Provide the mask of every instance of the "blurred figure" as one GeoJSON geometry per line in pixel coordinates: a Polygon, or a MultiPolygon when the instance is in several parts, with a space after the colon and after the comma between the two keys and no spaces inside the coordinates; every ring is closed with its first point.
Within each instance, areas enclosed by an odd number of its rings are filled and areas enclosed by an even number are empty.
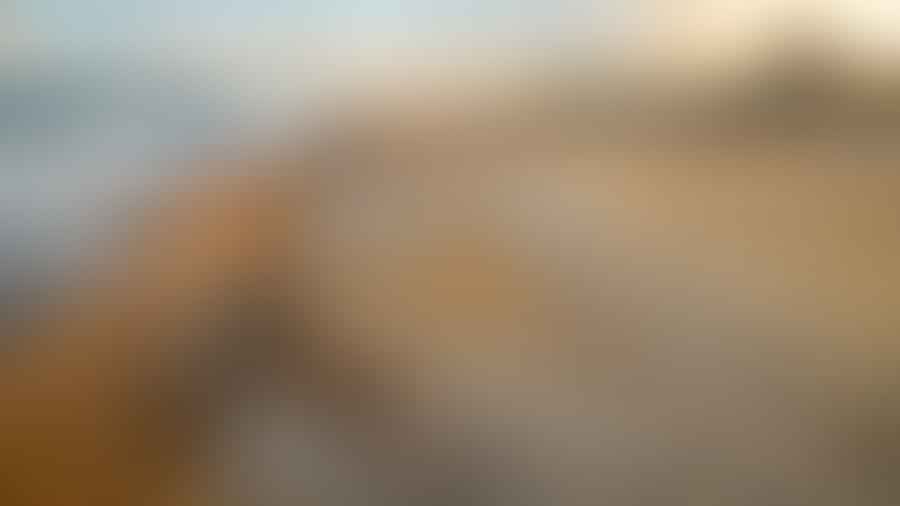
{"type": "Polygon", "coordinates": [[[766,2],[690,2],[673,7],[648,1],[625,17],[636,23],[617,49],[598,57],[593,40],[531,56],[530,46],[388,49],[380,58],[321,69],[319,104],[298,141],[277,139],[196,164],[203,175],[143,208],[106,262],[78,277],[47,312],[13,337],[23,344],[0,375],[0,500],[13,506],[78,504],[567,505],[720,505],[791,504],[885,506],[897,503],[900,342],[899,152],[892,139],[900,126],[896,73],[887,60],[864,64],[847,12],[865,8],[837,2],[766,2]]]}

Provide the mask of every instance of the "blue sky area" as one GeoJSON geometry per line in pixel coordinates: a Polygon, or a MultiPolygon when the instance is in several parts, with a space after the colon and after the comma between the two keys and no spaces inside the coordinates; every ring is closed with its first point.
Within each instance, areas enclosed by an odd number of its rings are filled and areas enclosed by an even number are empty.
{"type": "Polygon", "coordinates": [[[596,15],[601,6],[612,15],[622,0],[590,0],[568,1],[546,0],[464,0],[442,1],[402,0],[326,0],[304,1],[272,0],[17,0],[13,0],[14,12],[18,18],[17,24],[52,48],[64,51],[120,51],[167,39],[174,31],[193,32],[201,37],[252,35],[256,33],[286,37],[353,29],[358,32],[379,31],[454,35],[470,33],[531,33],[559,29],[560,24],[584,22],[584,17],[579,11],[588,8],[596,15]]]}

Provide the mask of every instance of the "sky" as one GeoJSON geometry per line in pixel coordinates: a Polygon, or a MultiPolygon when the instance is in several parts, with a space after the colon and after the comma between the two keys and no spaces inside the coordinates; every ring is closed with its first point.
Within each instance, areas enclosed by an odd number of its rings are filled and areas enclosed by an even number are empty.
{"type": "Polygon", "coordinates": [[[297,89],[298,73],[308,71],[302,66],[326,49],[329,58],[338,61],[360,59],[361,52],[382,48],[382,54],[399,54],[399,49],[437,45],[454,47],[483,45],[545,47],[563,43],[608,22],[624,0],[462,0],[427,2],[411,0],[159,0],[9,0],[15,18],[16,34],[7,36],[6,45],[13,48],[7,55],[21,53],[32,59],[48,58],[78,61],[111,58],[163,61],[171,65],[209,67],[209,72],[222,72],[248,94],[260,94],[260,106],[270,99],[274,101],[273,109],[286,109],[282,101],[294,98],[282,96],[287,89],[297,89]]]}
{"type": "Polygon", "coordinates": [[[530,25],[545,24],[566,13],[565,3],[530,0],[458,0],[450,2],[426,2],[407,0],[326,0],[304,1],[268,0],[233,0],[225,3],[208,0],[21,0],[17,5],[18,15],[29,29],[60,47],[100,50],[123,46],[123,41],[140,44],[151,39],[182,36],[188,31],[197,38],[259,33],[302,36],[306,34],[349,29],[374,33],[379,31],[464,32],[478,30],[528,29],[530,25]]]}

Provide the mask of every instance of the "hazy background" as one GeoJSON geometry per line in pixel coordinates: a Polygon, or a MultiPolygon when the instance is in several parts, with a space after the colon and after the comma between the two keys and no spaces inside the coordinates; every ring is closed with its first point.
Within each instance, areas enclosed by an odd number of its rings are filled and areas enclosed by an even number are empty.
{"type": "MultiPolygon", "coordinates": [[[[195,161],[219,159],[288,138],[295,145],[343,104],[353,111],[368,98],[388,109],[396,104],[413,107],[469,88],[478,93],[522,90],[521,69],[541,69],[542,75],[579,70],[586,74],[614,63],[660,89],[732,83],[765,66],[767,50],[780,44],[778,33],[796,6],[812,18],[824,13],[829,37],[837,41],[835,59],[862,69],[896,68],[900,58],[900,4],[895,0],[595,0],[466,0],[439,2],[404,0],[229,1],[195,0],[0,0],[0,352],[10,324],[27,320],[71,273],[82,273],[106,252],[113,253],[136,208],[166,192],[161,186],[185,181],[196,171],[221,167],[195,161]]],[[[264,385],[250,397],[233,434],[225,434],[239,458],[235,488],[261,484],[263,494],[291,496],[298,489],[297,474],[346,494],[343,478],[301,473],[296,459],[312,460],[302,469],[318,467],[317,447],[332,451],[328,437],[302,425],[305,417],[281,406],[283,393],[264,385]]],[[[677,369],[693,362],[672,361],[669,346],[659,356],[677,365],[668,373],[680,380],[694,378],[677,369]]],[[[563,422],[558,447],[548,449],[551,456],[573,442],[563,422]]],[[[556,408],[539,406],[529,395],[528,407],[537,406],[535,424],[556,408]]],[[[532,205],[537,217],[554,212],[539,198],[532,205]]],[[[555,190],[535,179],[535,195],[554,195],[555,190]]],[[[696,312],[705,323],[707,307],[696,312]]],[[[702,258],[702,243],[691,258],[702,258]]],[[[695,94],[703,104],[710,95],[695,94]]],[[[447,364],[457,367],[451,352],[447,364]]],[[[585,81],[595,87],[605,81],[585,81]]]]}
{"type": "MultiPolygon", "coordinates": [[[[187,0],[6,0],[0,6],[0,299],[23,302],[29,292],[102,245],[106,225],[164,178],[166,170],[185,175],[172,161],[222,153],[223,144],[235,149],[276,138],[273,133],[314,128],[316,113],[348,89],[373,87],[382,76],[426,75],[425,67],[444,68],[449,60],[474,63],[475,73],[527,59],[559,65],[569,58],[585,69],[605,55],[635,61],[624,48],[656,18],[673,21],[674,32],[660,31],[657,66],[686,62],[687,75],[699,75],[698,70],[726,68],[731,62],[749,60],[741,51],[752,51],[761,32],[780,26],[765,17],[782,15],[796,6],[831,16],[834,35],[854,52],[854,62],[900,62],[900,4],[892,0],[692,0],[684,2],[605,0],[463,0],[443,2],[400,0],[233,1],[187,0]]],[[[460,83],[462,73],[454,73],[449,81],[441,74],[436,81],[460,83]]]]}
{"type": "Polygon", "coordinates": [[[203,156],[226,144],[233,146],[258,142],[289,124],[296,129],[334,84],[343,68],[354,72],[397,60],[413,50],[431,49],[470,50],[528,48],[524,55],[578,44],[579,39],[594,31],[598,19],[608,19],[607,30],[615,25],[616,2],[471,1],[423,2],[396,0],[263,1],[156,0],[123,2],[115,0],[11,0],[0,5],[0,293],[6,303],[27,301],[26,294],[38,295],[44,283],[100,247],[108,226],[132,203],[148,194],[174,160],[203,156]]]}

